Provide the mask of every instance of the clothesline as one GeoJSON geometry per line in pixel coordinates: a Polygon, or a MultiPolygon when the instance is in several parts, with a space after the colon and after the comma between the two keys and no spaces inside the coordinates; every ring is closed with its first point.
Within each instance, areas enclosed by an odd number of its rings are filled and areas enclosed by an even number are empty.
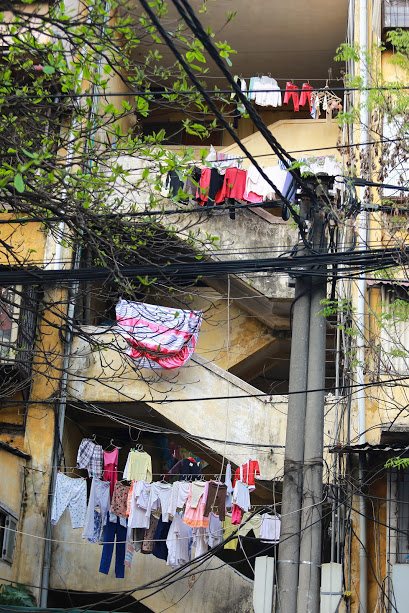
{"type": "MultiPolygon", "coordinates": [[[[16,529],[9,527],[8,531],[25,536],[33,538],[40,540],[63,544],[68,545],[88,545],[92,544],[85,540],[74,541],[70,541],[42,536],[29,533],[16,529]]],[[[263,504],[265,505],[253,505],[261,508],[270,510],[274,510],[274,505],[263,504]]],[[[144,541],[153,542],[166,542],[167,539],[143,539],[144,541]]],[[[107,541],[108,544],[114,544],[118,542],[126,543],[129,541],[107,541]]],[[[238,531],[243,524],[244,526],[247,520],[242,524],[234,527],[238,531]]],[[[247,537],[246,538],[259,541],[260,539],[256,537],[247,537]]],[[[224,532],[224,528],[215,531],[215,533],[220,533],[224,532]]],[[[234,535],[233,531],[229,536],[234,535]]]]}

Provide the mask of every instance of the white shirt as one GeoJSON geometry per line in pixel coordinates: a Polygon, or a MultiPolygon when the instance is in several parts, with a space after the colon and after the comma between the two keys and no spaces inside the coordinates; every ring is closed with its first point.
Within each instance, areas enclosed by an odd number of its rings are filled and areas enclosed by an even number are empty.
{"type": "Polygon", "coordinates": [[[281,529],[281,521],[278,516],[265,513],[262,516],[262,521],[260,531],[260,539],[264,539],[267,541],[279,541],[281,529]]]}
{"type": "Polygon", "coordinates": [[[186,481],[178,481],[173,484],[172,489],[171,495],[169,499],[168,507],[167,511],[168,515],[175,516],[177,508],[181,509],[185,504],[187,499],[190,492],[191,483],[186,481]]]}
{"type": "Polygon", "coordinates": [[[150,491],[146,513],[146,517],[150,517],[152,510],[156,510],[160,506],[162,510],[162,521],[167,522],[169,521],[169,516],[168,512],[169,502],[171,496],[172,490],[172,486],[167,483],[157,482],[151,484],[150,491]]]}
{"type": "Polygon", "coordinates": [[[151,488],[151,484],[144,481],[137,481],[134,485],[131,497],[130,506],[130,512],[128,522],[128,528],[149,528],[150,520],[150,516],[146,517],[146,511],[148,507],[151,488]]]}
{"type": "Polygon", "coordinates": [[[175,514],[174,518],[171,525],[166,542],[168,549],[168,556],[166,564],[173,568],[177,568],[185,563],[189,561],[189,547],[190,531],[188,526],[183,523],[183,517],[179,514],[175,514]]]}

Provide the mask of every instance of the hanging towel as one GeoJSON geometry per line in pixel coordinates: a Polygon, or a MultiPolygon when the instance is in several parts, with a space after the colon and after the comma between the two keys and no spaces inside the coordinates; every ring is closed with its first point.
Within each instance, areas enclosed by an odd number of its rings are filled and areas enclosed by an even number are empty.
{"type": "Polygon", "coordinates": [[[141,368],[162,369],[174,369],[185,365],[193,354],[196,346],[202,320],[202,311],[191,311],[176,309],[142,303],[120,300],[116,307],[116,314],[119,331],[126,340],[128,345],[126,352],[132,363],[141,368]]]}

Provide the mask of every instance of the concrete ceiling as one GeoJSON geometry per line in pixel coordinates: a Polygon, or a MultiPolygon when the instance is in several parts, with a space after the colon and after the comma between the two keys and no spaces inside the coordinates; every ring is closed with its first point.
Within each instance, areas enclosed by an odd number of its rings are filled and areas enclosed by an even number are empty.
{"type": "MultiPolygon", "coordinates": [[[[214,41],[226,41],[238,53],[231,56],[233,63],[232,72],[248,77],[261,73],[268,74],[280,80],[293,79],[321,79],[325,82],[328,75],[328,69],[332,67],[334,76],[342,69],[342,64],[333,61],[337,47],[345,40],[348,0],[339,0],[329,3],[322,0],[256,0],[252,2],[248,0],[217,0],[208,3],[208,13],[197,13],[205,26],[210,25],[215,33],[214,41]],[[226,24],[226,12],[236,12],[234,19],[226,24]]],[[[213,76],[221,75],[212,62],[208,64],[211,69],[209,74],[213,76]]],[[[169,14],[168,29],[172,30],[172,18],[176,16],[172,9],[169,14]]],[[[197,10],[202,3],[198,0],[191,0],[192,6],[197,10]]],[[[211,80],[220,86],[221,80],[211,80]]]]}

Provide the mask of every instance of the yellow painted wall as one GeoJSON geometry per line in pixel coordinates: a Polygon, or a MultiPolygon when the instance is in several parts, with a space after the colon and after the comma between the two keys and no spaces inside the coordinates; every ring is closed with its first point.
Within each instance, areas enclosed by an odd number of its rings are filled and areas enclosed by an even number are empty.
{"type": "MultiPolygon", "coordinates": [[[[293,153],[293,157],[300,158],[328,155],[334,155],[340,159],[336,146],[339,133],[339,128],[336,122],[329,123],[325,120],[300,119],[298,120],[281,120],[268,126],[274,136],[286,150],[293,153]],[[322,150],[320,149],[329,147],[329,149],[322,150]]],[[[244,139],[243,144],[247,146],[252,155],[264,155],[260,160],[263,166],[269,166],[277,163],[277,157],[274,155],[263,157],[271,151],[271,149],[261,134],[257,133],[244,139]]],[[[226,153],[241,155],[241,151],[236,144],[222,149],[226,153]]],[[[243,162],[243,167],[248,167],[251,162],[245,158],[243,162]]]]}
{"type": "MultiPolygon", "coordinates": [[[[41,581],[41,566],[43,554],[45,529],[45,520],[47,516],[48,500],[54,438],[54,404],[45,401],[55,396],[59,386],[61,362],[61,343],[58,332],[61,322],[61,315],[49,313],[49,322],[42,322],[38,337],[38,355],[34,361],[32,373],[33,380],[31,398],[36,404],[29,404],[27,410],[20,393],[13,398],[14,403],[1,410],[0,419],[4,424],[10,424],[9,429],[5,426],[1,438],[32,456],[32,463],[27,468],[25,477],[24,502],[20,512],[20,503],[23,492],[21,470],[22,460],[3,452],[0,458],[0,502],[6,497],[10,498],[12,507],[20,517],[19,530],[25,534],[18,538],[13,565],[1,576],[32,585],[39,585],[41,581]],[[16,423],[20,427],[25,425],[25,430],[17,435],[13,435],[13,427],[16,423]],[[18,465],[14,469],[9,465],[13,462],[18,465]],[[49,325],[53,321],[56,327],[49,325]]],[[[50,264],[55,253],[55,244],[50,234],[45,233],[38,222],[24,224],[0,224],[0,240],[10,243],[17,252],[17,258],[26,265],[31,262],[41,266],[50,264]]],[[[46,289],[50,298],[58,301],[65,297],[61,290],[46,289]]],[[[5,251],[0,248],[0,263],[15,263],[5,251]]],[[[11,216],[7,213],[3,213],[1,218],[6,219],[11,216]]]]}
{"type": "MultiPolygon", "coordinates": [[[[11,511],[16,517],[16,519],[20,518],[20,509],[23,498],[24,482],[24,470],[26,463],[25,459],[10,453],[4,449],[0,449],[0,504],[5,511],[11,511]]],[[[21,556],[21,537],[17,534],[16,546],[14,554],[14,561],[12,565],[3,560],[0,560],[0,578],[11,581],[15,581],[19,579],[18,566],[18,561],[21,556]]],[[[20,530],[21,522],[16,529],[20,530]]]]}

